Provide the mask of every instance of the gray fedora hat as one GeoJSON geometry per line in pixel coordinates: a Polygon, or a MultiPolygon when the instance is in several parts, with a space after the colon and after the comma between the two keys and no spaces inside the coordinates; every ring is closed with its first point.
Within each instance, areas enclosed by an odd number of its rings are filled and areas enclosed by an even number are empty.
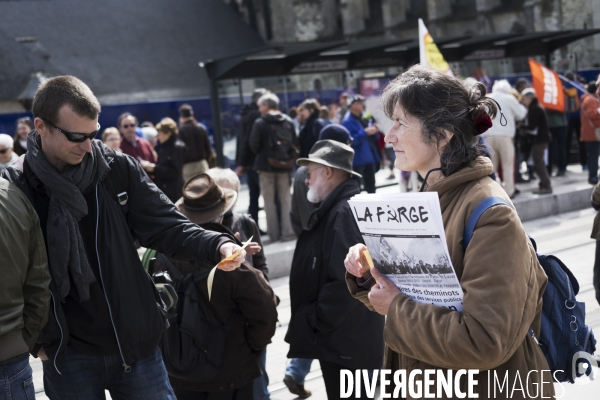
{"type": "Polygon", "coordinates": [[[305,166],[311,162],[338,169],[342,170],[362,178],[362,176],[352,170],[352,165],[354,157],[354,150],[348,145],[332,140],[322,140],[316,142],[311,149],[308,158],[301,158],[296,161],[299,166],[305,166]]]}

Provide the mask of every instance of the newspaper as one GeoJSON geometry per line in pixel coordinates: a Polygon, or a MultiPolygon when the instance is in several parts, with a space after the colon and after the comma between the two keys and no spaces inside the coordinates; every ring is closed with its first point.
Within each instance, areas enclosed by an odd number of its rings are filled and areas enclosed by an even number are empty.
{"type": "Polygon", "coordinates": [[[432,304],[463,312],[463,292],[450,259],[444,229],[439,200],[437,193],[362,194],[352,197],[349,201],[354,217],[373,261],[374,266],[396,285],[404,294],[416,302],[432,304]]]}

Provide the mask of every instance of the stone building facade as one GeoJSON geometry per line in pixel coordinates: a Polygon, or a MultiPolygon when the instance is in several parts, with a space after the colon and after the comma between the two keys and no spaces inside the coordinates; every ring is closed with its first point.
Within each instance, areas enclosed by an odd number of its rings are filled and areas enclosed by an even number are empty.
{"type": "MultiPolygon", "coordinates": [[[[600,28],[600,0],[222,0],[237,11],[265,40],[276,43],[301,41],[336,40],[347,38],[412,38],[417,36],[417,19],[422,17],[434,38],[476,34],[513,33],[600,28]]],[[[576,42],[555,52],[551,59],[552,67],[559,70],[596,67],[600,65],[600,34],[576,42]]],[[[489,75],[519,72],[528,65],[525,60],[490,60],[476,63],[471,62],[454,65],[465,76],[476,66],[482,66],[489,75]]]]}

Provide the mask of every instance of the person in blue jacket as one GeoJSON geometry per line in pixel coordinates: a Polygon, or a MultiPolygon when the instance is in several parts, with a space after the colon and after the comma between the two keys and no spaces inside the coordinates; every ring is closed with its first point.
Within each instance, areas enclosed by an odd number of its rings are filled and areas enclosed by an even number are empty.
{"type": "Polygon", "coordinates": [[[370,138],[378,133],[379,129],[376,124],[370,124],[367,120],[363,119],[363,114],[365,110],[364,97],[360,95],[355,95],[349,99],[349,109],[343,120],[342,125],[347,128],[353,138],[352,147],[355,153],[353,165],[353,170],[362,175],[364,189],[369,193],[375,193],[375,178],[376,166],[379,162],[378,150],[370,138]]]}

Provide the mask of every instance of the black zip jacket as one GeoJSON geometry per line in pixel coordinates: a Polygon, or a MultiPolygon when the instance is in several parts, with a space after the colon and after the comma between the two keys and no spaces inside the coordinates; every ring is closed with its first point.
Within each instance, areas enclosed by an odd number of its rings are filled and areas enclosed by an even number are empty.
{"type": "Polygon", "coordinates": [[[172,202],[175,202],[182,197],[182,190],[184,183],[182,172],[186,150],[186,144],[173,135],[163,143],[158,153],[153,173],[155,182],[159,189],[163,191],[172,202]]]}
{"type": "Polygon", "coordinates": [[[254,123],[261,115],[258,109],[258,107],[254,104],[244,106],[241,112],[241,125],[237,140],[236,155],[236,165],[242,167],[251,169],[254,167],[255,155],[250,148],[249,142],[252,129],[254,123]]]}
{"type": "Polygon", "coordinates": [[[302,129],[299,134],[300,152],[300,158],[307,158],[309,153],[311,149],[318,139],[320,132],[324,126],[324,123],[322,119],[318,118],[318,115],[311,115],[306,121],[302,129]]]}
{"type": "Polygon", "coordinates": [[[285,339],[291,346],[287,358],[299,358],[320,359],[335,363],[350,369],[373,369],[382,367],[384,343],[383,339],[384,317],[367,309],[349,294],[345,280],[344,260],[349,248],[358,243],[364,243],[347,200],[360,192],[359,185],[355,179],[349,179],[336,187],[320,206],[310,216],[307,227],[300,234],[293,258],[289,284],[292,316],[285,339]]]}
{"type": "MultiPolygon", "coordinates": [[[[219,248],[223,243],[234,240],[225,235],[203,230],[177,211],[174,205],[155,185],[132,157],[124,155],[117,156],[126,157],[129,205],[127,220],[120,206],[112,197],[104,180],[91,190],[96,204],[94,208],[96,253],[100,277],[100,283],[104,292],[123,367],[127,370],[137,361],[148,357],[155,351],[162,334],[166,327],[166,318],[153,282],[142,266],[131,235],[137,238],[142,246],[155,249],[175,259],[183,261],[198,261],[208,267],[216,265],[220,259],[219,248]]],[[[61,304],[53,293],[55,289],[51,282],[52,304],[48,322],[39,336],[32,354],[36,355],[40,347],[44,347],[45,352],[56,369],[60,373],[63,361],[62,355],[69,342],[69,322],[66,318],[61,304]]],[[[2,172],[3,177],[13,182],[24,192],[31,204],[35,204],[35,193],[22,170],[28,169],[23,157],[2,172]]],[[[105,156],[112,168],[115,162],[109,149],[103,145],[105,156]]]]}
{"type": "Polygon", "coordinates": [[[526,117],[527,124],[521,127],[524,129],[533,131],[533,130],[537,129],[538,131],[537,135],[535,135],[534,144],[543,143],[547,143],[551,141],[551,136],[548,127],[547,118],[543,108],[539,104],[538,100],[534,98],[529,105],[527,119],[526,117]]]}

